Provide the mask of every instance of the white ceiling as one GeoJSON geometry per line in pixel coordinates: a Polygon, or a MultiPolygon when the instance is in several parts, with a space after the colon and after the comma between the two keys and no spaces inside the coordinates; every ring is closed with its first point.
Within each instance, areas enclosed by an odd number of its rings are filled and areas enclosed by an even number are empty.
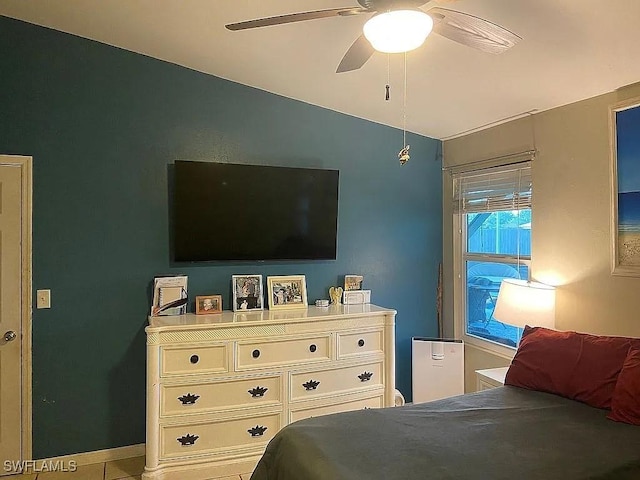
{"type": "Polygon", "coordinates": [[[85,37],[302,101],[402,129],[404,111],[408,130],[435,138],[447,138],[532,111],[540,111],[598,95],[640,80],[640,0],[464,0],[428,3],[425,9],[438,4],[490,20],[520,35],[524,40],[507,52],[498,56],[481,52],[432,34],[421,48],[407,54],[407,80],[406,111],[403,107],[403,55],[374,54],[361,70],[340,74],[334,73],[341,58],[360,33],[368,15],[337,17],[236,32],[225,30],[224,24],[267,16],[346,6],[358,6],[355,0],[140,0],[0,0],[0,14],[85,37]],[[388,72],[391,79],[391,101],[383,100],[388,72]]]}

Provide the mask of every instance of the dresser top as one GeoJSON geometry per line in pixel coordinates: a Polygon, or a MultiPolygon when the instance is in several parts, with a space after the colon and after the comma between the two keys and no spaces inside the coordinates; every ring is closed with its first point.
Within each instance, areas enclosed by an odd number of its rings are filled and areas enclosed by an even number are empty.
{"type": "Polygon", "coordinates": [[[331,305],[327,307],[321,307],[309,306],[308,308],[287,310],[258,310],[243,312],[222,311],[222,313],[197,315],[192,313],[176,316],[156,316],[148,318],[149,324],[147,330],[156,328],[161,329],[173,327],[205,327],[209,328],[222,327],[227,327],[235,325],[259,325],[288,322],[316,320],[324,320],[362,316],[364,314],[384,315],[388,314],[395,315],[397,311],[370,304],[362,305],[331,305]]]}

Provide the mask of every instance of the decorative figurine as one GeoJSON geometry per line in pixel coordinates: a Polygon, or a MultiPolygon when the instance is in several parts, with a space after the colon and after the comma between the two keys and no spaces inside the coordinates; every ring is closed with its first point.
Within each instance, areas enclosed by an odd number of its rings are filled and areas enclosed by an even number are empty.
{"type": "Polygon", "coordinates": [[[409,161],[410,157],[409,153],[410,145],[406,145],[398,154],[398,157],[401,165],[403,165],[407,162],[409,161]]]}
{"type": "Polygon", "coordinates": [[[338,286],[339,287],[333,287],[333,286],[329,288],[329,295],[331,300],[331,304],[336,305],[337,305],[341,304],[341,301],[343,292],[343,288],[338,286]]]}

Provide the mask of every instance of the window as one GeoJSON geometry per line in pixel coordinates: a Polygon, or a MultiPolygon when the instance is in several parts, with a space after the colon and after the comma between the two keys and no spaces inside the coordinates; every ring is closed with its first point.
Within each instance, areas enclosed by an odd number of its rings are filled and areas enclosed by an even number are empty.
{"type": "Polygon", "coordinates": [[[530,161],[516,164],[454,175],[454,224],[457,230],[458,240],[454,254],[459,280],[456,290],[456,314],[465,340],[471,343],[479,343],[486,347],[493,345],[516,348],[523,330],[503,323],[494,318],[493,314],[501,281],[505,278],[530,279],[531,241],[531,186],[530,161]]]}

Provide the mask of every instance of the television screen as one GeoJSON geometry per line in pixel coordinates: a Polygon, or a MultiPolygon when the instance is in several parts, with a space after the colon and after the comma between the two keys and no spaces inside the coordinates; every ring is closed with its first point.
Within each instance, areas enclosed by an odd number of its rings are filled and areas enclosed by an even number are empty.
{"type": "Polygon", "coordinates": [[[188,161],[175,161],[174,212],[174,261],[263,260],[293,260],[336,259],[339,171],[331,170],[188,161]]]}

